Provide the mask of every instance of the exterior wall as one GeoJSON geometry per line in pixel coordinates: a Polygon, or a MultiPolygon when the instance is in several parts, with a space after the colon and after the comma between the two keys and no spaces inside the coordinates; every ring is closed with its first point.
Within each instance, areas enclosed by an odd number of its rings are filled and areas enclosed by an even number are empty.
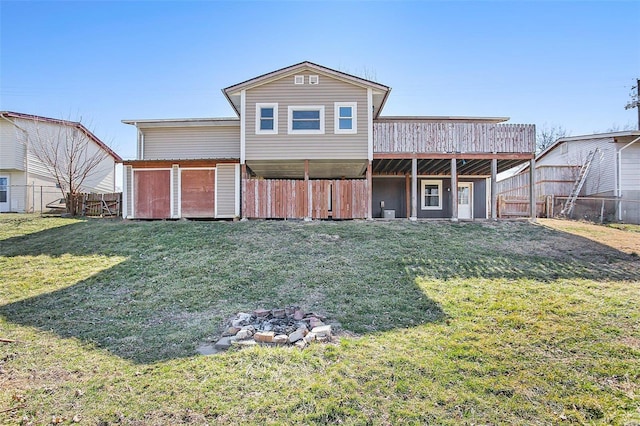
{"type": "Polygon", "coordinates": [[[376,218],[380,218],[384,217],[383,210],[395,210],[395,218],[404,218],[408,217],[406,210],[406,178],[402,176],[400,177],[373,177],[372,182],[372,217],[376,218]],[[379,204],[384,201],[384,208],[379,204]]]}
{"type": "MultiPolygon", "coordinates": [[[[640,185],[640,141],[639,141],[623,150],[621,156],[621,191],[627,191],[632,194],[636,192],[635,200],[640,200],[640,196],[638,196],[640,185]]],[[[623,144],[617,144],[619,149],[623,147],[623,144]]]]}
{"type": "Polygon", "coordinates": [[[216,172],[216,209],[217,217],[222,218],[232,218],[240,215],[236,210],[239,195],[240,194],[236,177],[239,172],[239,165],[233,164],[218,164],[216,172]]]}
{"type": "Polygon", "coordinates": [[[4,170],[0,169],[0,176],[5,176],[9,178],[9,194],[8,198],[9,202],[8,211],[13,212],[18,212],[22,213],[27,211],[27,204],[26,206],[27,195],[32,193],[31,188],[28,188],[26,184],[25,173],[21,171],[9,170],[4,170]]]}
{"type": "Polygon", "coordinates": [[[235,158],[240,158],[240,127],[239,126],[223,126],[159,128],[146,128],[142,130],[144,136],[143,151],[140,159],[149,160],[192,159],[235,158]]]}
{"type": "Polygon", "coordinates": [[[24,138],[19,139],[18,134],[22,132],[13,125],[3,118],[0,118],[0,169],[25,170],[25,151],[24,138]]]}
{"type": "Polygon", "coordinates": [[[246,127],[245,142],[246,160],[263,160],[276,159],[280,160],[301,159],[368,159],[368,110],[367,89],[315,72],[300,72],[305,76],[305,84],[295,86],[293,74],[246,91],[246,110],[244,119],[246,127]],[[288,106],[324,106],[324,134],[288,134],[288,106]],[[357,134],[334,134],[334,102],[357,102],[357,134]],[[278,134],[256,134],[256,103],[278,103],[278,134]],[[308,74],[319,75],[319,85],[308,85],[308,74]]]}
{"type": "Polygon", "coordinates": [[[133,198],[132,199],[133,191],[133,170],[132,166],[123,166],[123,212],[122,214],[125,219],[133,216],[133,212],[132,208],[133,198]]]}
{"type": "Polygon", "coordinates": [[[636,224],[640,224],[640,190],[623,190],[622,193],[621,212],[621,216],[622,222],[636,224]]]}
{"type": "Polygon", "coordinates": [[[570,141],[561,143],[543,157],[537,161],[537,166],[581,166],[585,161],[589,153],[599,147],[599,151],[594,158],[586,181],[581,193],[581,195],[587,196],[608,191],[615,190],[616,182],[616,157],[616,150],[611,138],[599,138],[590,140],[570,141]],[[564,143],[566,143],[566,153],[562,152],[564,143]]]}

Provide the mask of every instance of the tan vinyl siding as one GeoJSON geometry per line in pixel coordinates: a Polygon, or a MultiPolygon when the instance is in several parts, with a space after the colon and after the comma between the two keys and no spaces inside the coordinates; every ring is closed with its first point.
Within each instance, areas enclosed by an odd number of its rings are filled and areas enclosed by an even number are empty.
{"type": "Polygon", "coordinates": [[[24,158],[25,152],[24,137],[20,138],[17,136],[22,132],[13,125],[4,119],[0,119],[0,169],[24,170],[24,158]]]}
{"type": "MultiPolygon", "coordinates": [[[[636,191],[636,195],[640,188],[640,173],[639,169],[640,161],[640,142],[636,142],[622,151],[621,166],[621,189],[624,191],[636,191]]],[[[619,144],[619,149],[624,145],[619,144]]]]}
{"type": "Polygon", "coordinates": [[[171,217],[178,217],[180,210],[180,200],[179,196],[180,186],[180,170],[179,165],[176,164],[172,166],[172,178],[171,176],[173,186],[172,191],[173,189],[173,204],[171,208],[171,217]]]}
{"type": "Polygon", "coordinates": [[[217,191],[216,195],[217,217],[235,217],[236,193],[236,164],[218,164],[216,167],[216,181],[217,191]]]}
{"type": "Polygon", "coordinates": [[[295,86],[293,74],[246,91],[246,110],[244,119],[246,124],[246,160],[329,159],[367,159],[368,110],[366,89],[319,73],[319,85],[308,85],[308,76],[318,72],[301,72],[305,77],[305,84],[295,86]],[[297,135],[288,133],[288,106],[324,106],[325,130],[324,134],[297,135]],[[357,102],[357,134],[334,134],[334,102],[357,102]],[[278,135],[256,134],[256,103],[278,103],[278,135]]]}
{"type": "Polygon", "coordinates": [[[240,126],[212,126],[207,127],[160,128],[151,128],[143,129],[144,137],[142,160],[150,160],[190,159],[211,158],[240,158],[240,126]]]}

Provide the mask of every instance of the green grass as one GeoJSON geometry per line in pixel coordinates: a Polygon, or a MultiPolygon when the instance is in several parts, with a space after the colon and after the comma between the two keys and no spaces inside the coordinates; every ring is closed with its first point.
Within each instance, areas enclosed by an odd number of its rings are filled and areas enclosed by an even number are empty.
{"type": "Polygon", "coordinates": [[[77,415],[83,424],[472,424],[638,424],[640,417],[640,265],[637,258],[582,238],[525,223],[310,222],[133,222],[47,218],[24,215],[0,215],[0,338],[19,340],[14,343],[0,343],[0,412],[0,424],[49,424],[56,415],[67,424],[77,415]],[[196,355],[195,347],[218,336],[224,320],[238,311],[292,305],[327,315],[341,335],[335,344],[315,344],[306,349],[254,347],[207,357],[196,355]]]}

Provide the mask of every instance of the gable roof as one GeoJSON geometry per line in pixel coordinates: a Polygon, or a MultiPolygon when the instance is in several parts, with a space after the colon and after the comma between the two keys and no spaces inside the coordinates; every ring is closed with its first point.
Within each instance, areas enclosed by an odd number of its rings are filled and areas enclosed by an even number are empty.
{"type": "Polygon", "coordinates": [[[565,142],[578,142],[596,139],[610,139],[609,143],[614,143],[619,141],[616,139],[631,137],[640,137],[640,130],[631,130],[629,131],[624,131],[592,134],[588,135],[570,136],[557,139],[554,143],[549,146],[536,156],[536,161],[540,159],[556,148],[559,145],[565,142]]]}
{"type": "Polygon", "coordinates": [[[385,85],[310,62],[305,61],[290,66],[255,77],[228,87],[222,90],[225,96],[239,117],[240,115],[240,94],[242,90],[247,90],[296,73],[305,70],[309,70],[335,78],[361,87],[373,89],[374,113],[374,118],[378,117],[388,97],[391,88],[385,85]]]}
{"type": "Polygon", "coordinates": [[[122,158],[83,125],[83,123],[66,120],[52,118],[29,114],[6,111],[0,111],[0,117],[9,117],[46,122],[68,126],[76,128],[86,135],[89,139],[93,140],[96,144],[111,156],[117,162],[123,162],[122,158]]]}

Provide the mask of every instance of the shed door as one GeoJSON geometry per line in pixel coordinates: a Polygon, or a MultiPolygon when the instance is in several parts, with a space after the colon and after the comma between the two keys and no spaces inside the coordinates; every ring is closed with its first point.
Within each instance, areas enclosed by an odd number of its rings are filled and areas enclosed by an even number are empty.
{"type": "Polygon", "coordinates": [[[170,192],[170,170],[134,170],[134,217],[146,219],[163,219],[171,217],[170,192]]]}
{"type": "Polygon", "coordinates": [[[181,216],[185,218],[211,218],[215,217],[215,169],[181,169],[181,216]]]}

